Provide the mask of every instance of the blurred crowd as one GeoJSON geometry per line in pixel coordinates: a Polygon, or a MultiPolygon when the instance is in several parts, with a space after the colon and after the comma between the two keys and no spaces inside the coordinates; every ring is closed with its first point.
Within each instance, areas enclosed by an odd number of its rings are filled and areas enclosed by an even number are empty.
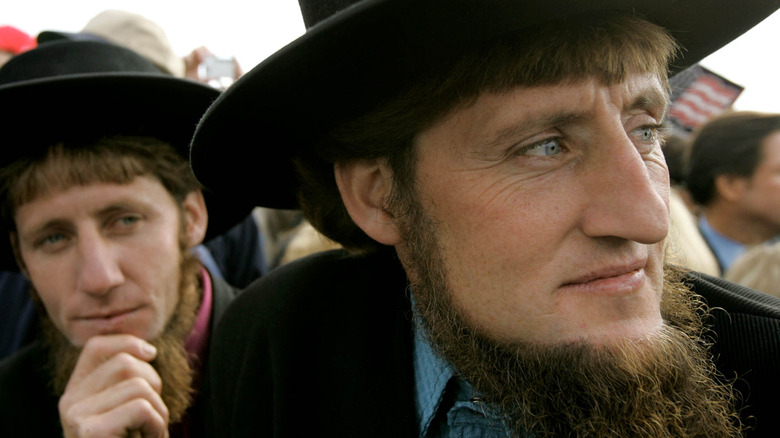
{"type": "Polygon", "coordinates": [[[700,272],[727,279],[771,295],[780,296],[778,277],[780,270],[777,253],[780,241],[780,180],[777,175],[780,170],[780,114],[739,111],[727,109],[689,133],[676,133],[670,136],[664,147],[672,185],[671,222],[668,249],[675,262],[700,272]]]}

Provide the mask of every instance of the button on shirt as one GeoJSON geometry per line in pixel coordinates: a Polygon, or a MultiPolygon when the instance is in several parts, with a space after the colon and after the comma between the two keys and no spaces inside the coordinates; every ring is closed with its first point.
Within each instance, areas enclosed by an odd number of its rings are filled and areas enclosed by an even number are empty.
{"type": "Polygon", "coordinates": [[[419,423],[420,437],[427,438],[502,438],[511,437],[508,430],[498,415],[482,402],[469,383],[456,377],[452,365],[435,354],[427,340],[419,324],[415,324],[413,362],[414,362],[416,393],[416,407],[419,423]]]}

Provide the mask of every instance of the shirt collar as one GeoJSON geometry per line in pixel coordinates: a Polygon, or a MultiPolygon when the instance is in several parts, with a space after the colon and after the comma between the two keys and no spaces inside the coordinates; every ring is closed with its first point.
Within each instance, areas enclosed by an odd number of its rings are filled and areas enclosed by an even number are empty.
{"type": "Polygon", "coordinates": [[[727,237],[717,231],[710,225],[703,213],[699,218],[699,229],[709,244],[719,262],[723,271],[727,270],[736,259],[745,251],[746,247],[742,244],[727,237]]]}
{"type": "Polygon", "coordinates": [[[185,348],[191,359],[204,357],[206,352],[211,315],[212,303],[212,284],[210,276],[205,267],[201,266],[200,271],[202,290],[203,288],[202,300],[193,328],[185,342],[185,348]]]}
{"type": "Polygon", "coordinates": [[[454,376],[454,370],[451,364],[441,359],[434,352],[426,337],[424,329],[415,317],[414,332],[413,361],[416,391],[416,407],[421,435],[425,437],[443,399],[447,385],[454,376]]]}

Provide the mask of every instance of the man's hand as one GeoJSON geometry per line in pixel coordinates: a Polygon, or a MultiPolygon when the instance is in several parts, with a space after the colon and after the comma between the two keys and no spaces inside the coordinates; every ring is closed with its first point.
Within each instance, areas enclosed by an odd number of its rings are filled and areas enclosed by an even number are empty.
{"type": "MultiPolygon", "coordinates": [[[[211,80],[208,78],[202,77],[199,67],[205,62],[207,58],[215,56],[209,49],[203,46],[201,46],[191,51],[188,55],[184,57],[185,69],[185,77],[203,83],[208,84],[211,80]]],[[[229,78],[232,82],[239,79],[243,75],[243,71],[237,60],[233,56],[233,77],[229,78]]]]}
{"type": "Polygon", "coordinates": [[[168,437],[168,410],[160,396],[162,385],[161,378],[149,363],[156,355],[156,349],[144,340],[130,335],[94,336],[86,343],[59,403],[59,411],[65,437],[119,437],[136,436],[153,438],[168,437]]]}

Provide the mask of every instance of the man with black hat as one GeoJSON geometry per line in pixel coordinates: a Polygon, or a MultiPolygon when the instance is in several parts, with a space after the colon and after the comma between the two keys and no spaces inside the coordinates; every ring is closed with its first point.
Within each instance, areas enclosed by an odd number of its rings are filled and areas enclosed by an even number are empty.
{"type": "Polygon", "coordinates": [[[0,185],[3,225],[10,236],[0,248],[3,269],[20,269],[30,280],[33,297],[41,311],[41,338],[0,365],[0,436],[202,436],[209,387],[202,380],[211,329],[237,291],[208,271],[190,251],[207,236],[219,234],[250,213],[249,204],[203,192],[191,172],[187,158],[190,137],[202,112],[220,93],[209,86],[163,74],[154,64],[129,49],[102,42],[57,42],[20,54],[0,69],[0,98],[5,129],[0,185]]]}
{"type": "Polygon", "coordinates": [[[421,0],[301,1],[307,33],[260,64],[227,90],[204,115],[193,140],[190,163],[203,185],[220,192],[248,186],[280,188],[253,194],[257,205],[280,208],[301,205],[308,220],[323,234],[349,249],[313,256],[282,267],[249,287],[231,306],[214,335],[210,376],[215,389],[214,436],[237,436],[594,436],[740,436],[742,427],[762,435],[778,431],[775,399],[779,389],[780,300],[664,264],[664,244],[669,222],[669,179],[661,148],[663,122],[668,104],[667,77],[729,42],[778,8],[776,0],[737,5],[729,1],[516,1],[421,0]]]}

